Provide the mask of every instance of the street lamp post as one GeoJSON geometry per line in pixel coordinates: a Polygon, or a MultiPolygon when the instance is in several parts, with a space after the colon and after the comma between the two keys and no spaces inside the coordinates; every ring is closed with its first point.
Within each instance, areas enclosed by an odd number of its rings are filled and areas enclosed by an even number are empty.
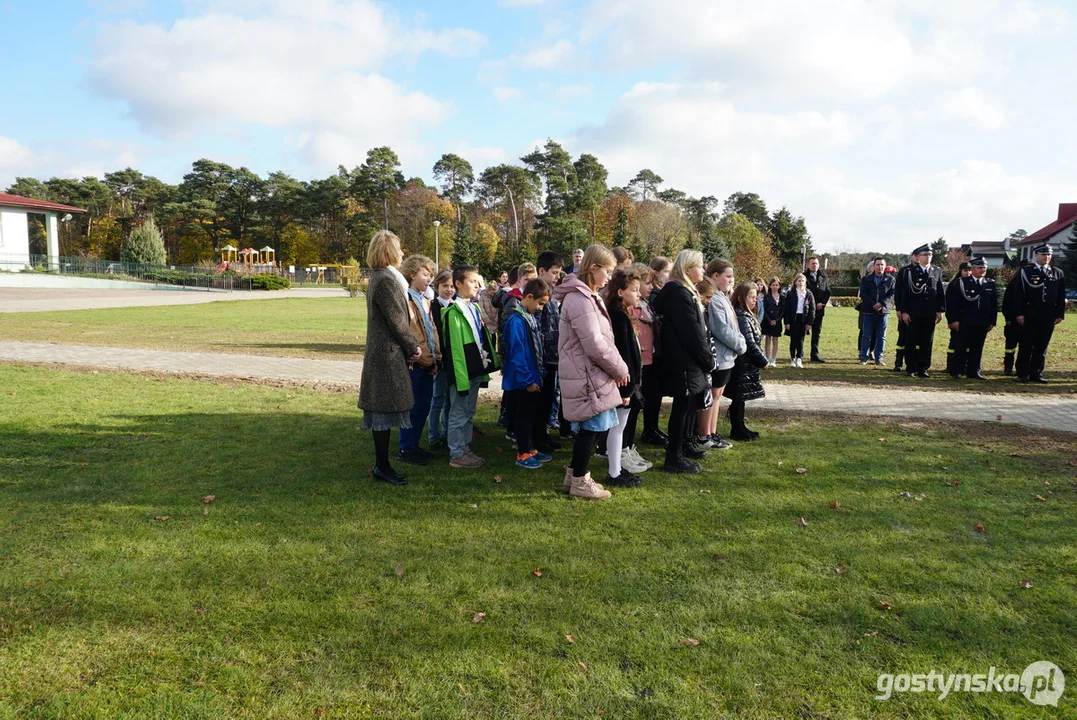
{"type": "Polygon", "coordinates": [[[434,220],[433,223],[435,230],[435,265],[437,270],[440,270],[439,249],[439,227],[441,223],[440,220],[434,220]]]}

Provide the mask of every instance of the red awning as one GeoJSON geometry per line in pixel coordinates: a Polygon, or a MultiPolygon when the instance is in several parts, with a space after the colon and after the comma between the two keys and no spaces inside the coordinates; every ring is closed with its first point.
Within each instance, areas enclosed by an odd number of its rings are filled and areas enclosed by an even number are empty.
{"type": "Polygon", "coordinates": [[[28,210],[62,212],[67,213],[86,213],[84,209],[66,205],[9,194],[0,193],[0,207],[14,207],[28,210]]]}

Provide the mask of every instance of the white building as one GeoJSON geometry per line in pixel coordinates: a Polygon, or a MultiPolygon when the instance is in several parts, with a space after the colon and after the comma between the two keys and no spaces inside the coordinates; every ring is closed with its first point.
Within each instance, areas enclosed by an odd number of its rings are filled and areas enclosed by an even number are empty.
{"type": "Polygon", "coordinates": [[[70,218],[72,214],[87,212],[80,208],[13,195],[0,193],[0,270],[21,270],[35,263],[46,262],[50,268],[58,266],[59,259],[58,218],[70,218]],[[31,247],[28,218],[32,214],[44,215],[45,239],[41,247],[31,247]]]}
{"type": "MultiPolygon", "coordinates": [[[[1043,244],[1048,244],[1052,249],[1055,263],[1071,249],[1069,246],[1077,223],[1077,203],[1059,203],[1057,220],[1027,236],[1017,247],[1022,260],[1033,261],[1033,249],[1043,244]]],[[[1071,250],[1077,251],[1077,247],[1071,250]]]]}

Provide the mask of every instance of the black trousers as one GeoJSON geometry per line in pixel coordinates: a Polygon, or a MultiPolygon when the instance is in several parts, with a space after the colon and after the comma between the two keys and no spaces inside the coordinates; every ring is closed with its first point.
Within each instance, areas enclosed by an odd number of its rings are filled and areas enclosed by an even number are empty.
{"type": "Polygon", "coordinates": [[[961,330],[949,329],[949,340],[947,352],[947,359],[946,372],[952,375],[957,374],[964,374],[964,353],[958,351],[961,344],[961,330]]]}
{"type": "Polygon", "coordinates": [[[897,340],[895,348],[895,367],[900,369],[904,363],[906,366],[911,368],[907,360],[908,356],[906,352],[909,334],[909,327],[906,323],[901,322],[899,317],[898,321],[897,340]]]}
{"type": "Polygon", "coordinates": [[[555,378],[558,365],[545,364],[545,371],[532,431],[533,442],[541,442],[549,439],[548,428],[548,421],[556,395],[556,387],[555,378]]]}
{"type": "Polygon", "coordinates": [[[666,453],[667,460],[683,457],[684,449],[689,418],[693,413],[694,405],[690,397],[686,395],[674,397],[667,431],[669,442],[666,453]]]}
{"type": "Polygon", "coordinates": [[[509,390],[505,395],[512,395],[511,401],[514,412],[514,429],[516,437],[518,455],[528,454],[534,449],[533,434],[533,429],[540,400],[541,392],[529,392],[525,389],[509,390]]]}
{"type": "Polygon", "coordinates": [[[1003,330],[1005,347],[1004,362],[1004,368],[1008,371],[1013,369],[1016,357],[1016,353],[1020,338],[1022,327],[1015,322],[1010,322],[1005,325],[1003,330]]]}
{"type": "Polygon", "coordinates": [[[908,342],[905,353],[906,365],[909,372],[925,372],[931,367],[933,339],[936,323],[936,313],[928,315],[911,315],[908,330],[908,342]]]}
{"type": "Polygon", "coordinates": [[[819,341],[821,328],[822,328],[825,315],[825,308],[821,310],[817,308],[816,312],[810,341],[811,349],[811,359],[815,359],[819,358],[819,341]]]}
{"type": "Polygon", "coordinates": [[[790,325],[789,336],[790,340],[789,345],[791,359],[803,358],[803,341],[805,334],[805,316],[802,314],[796,314],[794,321],[790,325]]]}
{"type": "Polygon", "coordinates": [[[972,376],[981,372],[981,368],[983,349],[988,332],[988,326],[974,326],[960,323],[953,362],[954,372],[972,376]]]}
{"type": "Polygon", "coordinates": [[[1019,378],[1033,378],[1042,376],[1045,365],[1045,360],[1048,348],[1055,327],[1054,318],[1030,318],[1026,317],[1021,332],[1017,356],[1016,373],[1019,378]]]}
{"type": "Polygon", "coordinates": [[[659,429],[658,425],[662,396],[660,388],[660,365],[657,361],[642,367],[641,384],[641,389],[644,399],[643,419],[644,417],[643,427],[644,433],[653,433],[659,429]]]}

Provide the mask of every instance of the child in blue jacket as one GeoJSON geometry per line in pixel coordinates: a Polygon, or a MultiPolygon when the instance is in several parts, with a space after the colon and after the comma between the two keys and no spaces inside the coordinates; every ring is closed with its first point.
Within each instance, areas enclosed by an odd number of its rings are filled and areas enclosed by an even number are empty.
{"type": "Polygon", "coordinates": [[[530,279],[522,289],[522,298],[517,306],[507,314],[502,332],[505,345],[505,361],[502,371],[502,387],[515,410],[515,432],[517,444],[517,465],[527,469],[536,469],[553,459],[550,455],[538,452],[534,446],[534,423],[545,423],[545,418],[538,418],[543,380],[552,382],[553,378],[544,378],[545,367],[542,340],[535,317],[549,300],[551,294],[549,285],[540,279],[530,279]]]}

